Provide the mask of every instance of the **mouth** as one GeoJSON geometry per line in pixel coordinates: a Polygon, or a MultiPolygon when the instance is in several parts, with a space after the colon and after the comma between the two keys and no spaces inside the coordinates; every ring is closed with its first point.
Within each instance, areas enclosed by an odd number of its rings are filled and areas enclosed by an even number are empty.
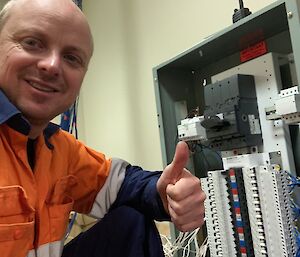
{"type": "Polygon", "coordinates": [[[40,84],[40,83],[27,80],[26,81],[30,86],[39,91],[47,93],[53,93],[58,92],[57,90],[51,87],[40,84]]]}

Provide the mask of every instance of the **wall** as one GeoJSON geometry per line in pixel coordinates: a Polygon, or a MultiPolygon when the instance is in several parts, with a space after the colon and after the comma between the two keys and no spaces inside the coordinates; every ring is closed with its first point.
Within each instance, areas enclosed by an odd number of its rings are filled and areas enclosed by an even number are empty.
{"type": "MultiPolygon", "coordinates": [[[[152,169],[158,169],[162,168],[160,145],[157,123],[154,88],[152,78],[152,68],[160,63],[173,57],[196,44],[206,37],[230,25],[234,8],[238,7],[238,0],[217,1],[205,0],[176,1],[172,0],[112,0],[108,1],[100,0],[83,0],[83,8],[90,22],[94,36],[95,44],[95,52],[81,93],[80,106],[80,136],[87,144],[112,156],[121,157],[135,164],[152,169]]],[[[260,9],[274,1],[266,0],[255,1],[245,0],[245,4],[252,12],[260,9]]]]}
{"type": "Polygon", "coordinates": [[[0,0],[0,9],[4,8],[3,7],[7,2],[7,0],[0,0]]]}

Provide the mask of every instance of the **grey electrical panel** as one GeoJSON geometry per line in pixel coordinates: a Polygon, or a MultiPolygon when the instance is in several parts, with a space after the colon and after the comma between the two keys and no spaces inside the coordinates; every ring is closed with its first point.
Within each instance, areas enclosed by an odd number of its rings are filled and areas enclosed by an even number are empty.
{"type": "MultiPolygon", "coordinates": [[[[300,175],[300,135],[299,131],[300,113],[298,100],[300,96],[298,82],[300,75],[300,0],[278,0],[259,11],[250,15],[208,38],[184,52],[165,62],[153,68],[153,72],[157,109],[157,113],[164,166],[171,162],[175,151],[176,144],[181,137],[188,137],[187,130],[182,133],[178,133],[177,127],[189,126],[189,118],[196,114],[197,118],[193,126],[201,126],[194,130],[204,134],[197,137],[193,134],[191,138],[201,139],[193,143],[192,153],[188,167],[199,177],[206,179],[208,174],[216,174],[215,171],[226,169],[224,159],[230,158],[235,154],[245,156],[244,160],[251,161],[257,153],[265,156],[268,164],[277,163],[282,170],[286,170],[295,175],[300,175]]],[[[300,193],[296,193],[296,198],[299,203],[300,193]]],[[[274,256],[282,256],[275,251],[274,256]]],[[[172,234],[176,233],[173,227],[172,234]]]]}
{"type": "MultiPolygon", "coordinates": [[[[246,17],[173,58],[157,66],[153,70],[161,145],[164,164],[171,163],[178,138],[177,126],[184,117],[180,117],[181,112],[189,114],[194,109],[207,120],[207,130],[208,142],[207,147],[222,151],[230,148],[255,145],[268,149],[269,142],[275,141],[279,138],[279,134],[274,132],[274,140],[270,138],[267,131],[259,132],[261,125],[263,129],[270,128],[276,128],[278,121],[271,126],[266,119],[263,108],[257,111],[257,106],[262,105],[272,110],[272,102],[280,91],[297,85],[300,72],[300,35],[299,16],[300,0],[279,0],[261,10],[246,17]],[[249,62],[257,66],[253,60],[258,59],[260,67],[256,67],[262,75],[258,75],[245,68],[249,62]],[[261,57],[272,53],[273,62],[265,62],[261,57]],[[256,88],[259,87],[261,92],[259,98],[264,100],[256,100],[255,96],[254,83],[256,88]],[[225,85],[229,79],[230,85],[225,91],[225,85]],[[213,87],[216,92],[209,92],[213,87]],[[264,52],[260,53],[261,49],[262,45],[264,52]],[[178,110],[178,106],[181,106],[182,110],[178,110]],[[224,73],[229,75],[218,75],[224,73]],[[222,87],[218,88],[221,82],[222,87]],[[250,75],[254,77],[254,81],[250,75]]],[[[293,144],[293,149],[288,149],[290,159],[286,161],[292,170],[300,170],[293,157],[300,154],[298,129],[293,129],[289,126],[284,128],[284,140],[287,140],[287,149],[293,144]],[[296,168],[292,168],[295,162],[296,168]]],[[[219,161],[207,155],[208,163],[205,159],[200,162],[193,156],[191,160],[196,175],[200,177],[207,176],[203,166],[208,166],[207,171],[219,161]]],[[[279,144],[273,148],[278,148],[279,144]]]]}
{"type": "MultiPolygon", "coordinates": [[[[163,160],[165,165],[171,162],[175,151],[176,144],[180,138],[197,138],[193,141],[188,141],[192,146],[189,167],[203,181],[207,180],[207,184],[203,183],[203,188],[212,184],[209,179],[218,174],[217,170],[228,169],[228,164],[233,160],[238,160],[237,166],[246,164],[250,167],[253,160],[261,160],[259,156],[264,156],[265,164],[276,164],[278,169],[288,171],[294,175],[300,175],[300,135],[299,131],[300,113],[300,90],[298,82],[300,78],[300,0],[278,0],[259,11],[250,15],[192,47],[188,50],[157,66],[153,70],[159,128],[163,160]],[[195,129],[190,135],[188,128],[195,129]],[[203,133],[203,135],[196,135],[192,133],[203,133]],[[189,121],[194,122],[191,127],[189,121]]],[[[267,256],[293,256],[288,254],[283,255],[269,247],[267,256]]],[[[254,246],[259,256],[265,256],[262,251],[258,250],[254,236],[254,246]]],[[[261,195],[273,197],[272,191],[267,190],[261,195]]],[[[300,192],[296,191],[295,196],[296,202],[300,203],[300,192]]],[[[278,176],[282,173],[275,171],[266,175],[278,176]]],[[[273,185],[267,181],[262,188],[273,185]]],[[[215,234],[211,233],[212,240],[217,240],[215,234]]],[[[225,242],[228,238],[228,232],[224,237],[225,242]]],[[[172,234],[177,233],[173,227],[172,234]]],[[[224,210],[223,204],[219,212],[224,210]]],[[[209,229],[209,218],[208,214],[207,219],[209,229]]],[[[291,252],[294,248],[287,247],[291,252]]],[[[215,189],[220,190],[220,184],[215,189]]],[[[280,233],[274,232],[275,237],[280,233]]],[[[271,243],[277,247],[278,243],[271,243]]],[[[253,181],[253,173],[250,180],[253,181]]],[[[210,241],[212,248],[214,243],[210,241]]]]}

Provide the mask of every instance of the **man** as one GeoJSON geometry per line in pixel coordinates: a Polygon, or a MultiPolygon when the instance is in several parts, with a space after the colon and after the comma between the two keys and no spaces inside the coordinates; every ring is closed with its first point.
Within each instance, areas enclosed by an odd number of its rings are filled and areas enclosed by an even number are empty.
{"type": "MultiPolygon", "coordinates": [[[[182,142],[178,144],[173,162],[167,166],[160,176],[160,172],[148,172],[118,159],[106,159],[104,155],[85,146],[70,135],[49,122],[52,118],[66,110],[74,101],[78,94],[93,51],[92,35],[86,19],[77,6],[70,0],[10,0],[0,14],[0,193],[0,249],[2,257],[49,256],[61,256],[69,214],[73,210],[102,219],[92,232],[81,237],[65,249],[63,256],[118,256],[109,250],[117,247],[100,232],[110,233],[114,230],[106,223],[102,226],[103,221],[111,219],[110,214],[115,215],[112,220],[122,220],[121,225],[127,226],[127,220],[138,220],[141,216],[145,217],[144,224],[149,225],[148,220],[155,219],[161,220],[170,218],[181,231],[189,231],[203,224],[205,194],[201,189],[199,179],[189,173],[184,167],[188,159],[189,152],[186,144],[182,142]],[[92,247],[87,244],[91,241],[95,241],[92,247]]],[[[134,232],[130,231],[123,236],[122,245],[123,256],[144,256],[145,245],[141,246],[140,254],[129,247],[136,240],[129,235],[134,232]]],[[[119,229],[112,237],[123,233],[123,227],[119,229]]],[[[145,237],[144,244],[149,238],[145,237]]]]}

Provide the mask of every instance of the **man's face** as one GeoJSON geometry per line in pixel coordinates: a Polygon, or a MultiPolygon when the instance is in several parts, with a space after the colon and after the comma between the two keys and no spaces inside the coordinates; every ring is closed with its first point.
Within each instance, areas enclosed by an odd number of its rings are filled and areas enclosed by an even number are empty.
{"type": "Polygon", "coordinates": [[[75,100],[79,92],[92,52],[92,41],[89,28],[83,16],[69,0],[33,0],[29,1],[20,1],[22,4],[14,8],[0,33],[0,87],[11,101],[24,115],[29,121],[39,123],[46,123],[54,117],[68,108],[75,100]]]}

